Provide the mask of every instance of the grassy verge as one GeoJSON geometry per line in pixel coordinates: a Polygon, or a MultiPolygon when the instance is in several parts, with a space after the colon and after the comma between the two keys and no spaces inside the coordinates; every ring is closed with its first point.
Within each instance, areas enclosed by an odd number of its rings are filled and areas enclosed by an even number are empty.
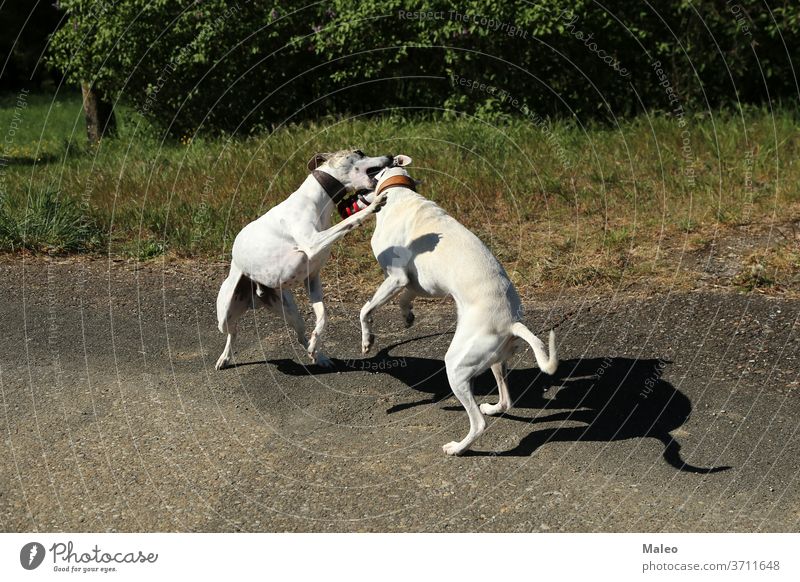
{"type": "MultiPolygon", "coordinates": [[[[435,120],[372,119],[336,120],[278,129],[271,134],[245,140],[188,136],[179,142],[166,141],[130,111],[121,110],[119,136],[91,148],[86,145],[79,96],[57,99],[30,95],[20,110],[18,95],[0,98],[0,196],[0,242],[5,250],[63,251],[80,250],[146,260],[162,255],[227,261],[232,240],[240,228],[292,192],[304,177],[305,162],[313,152],[356,146],[368,152],[402,152],[414,157],[413,176],[425,180],[421,190],[482,237],[503,262],[519,286],[528,290],[547,285],[616,287],[641,280],[687,285],[709,269],[702,259],[706,250],[718,258],[731,239],[756,241],[734,254],[726,281],[742,288],[788,288],[797,284],[798,252],[793,223],[800,218],[800,165],[795,162],[798,145],[797,121],[791,112],[719,113],[686,119],[685,125],[664,116],[641,117],[610,128],[559,122],[544,128],[523,120],[498,123],[462,118],[435,120]]],[[[342,284],[369,285],[381,279],[368,245],[370,227],[351,234],[339,248],[332,266],[342,284]]]]}

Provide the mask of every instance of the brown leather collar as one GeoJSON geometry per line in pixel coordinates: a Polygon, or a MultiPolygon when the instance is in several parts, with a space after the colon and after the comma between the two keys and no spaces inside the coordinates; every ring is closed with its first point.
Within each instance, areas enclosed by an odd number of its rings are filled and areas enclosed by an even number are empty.
{"type": "Polygon", "coordinates": [[[343,200],[346,193],[346,187],[338,180],[329,174],[325,172],[316,169],[311,172],[312,176],[313,176],[335,204],[339,204],[343,200]]]}
{"type": "Polygon", "coordinates": [[[390,176],[390,177],[383,181],[375,192],[375,196],[377,196],[386,189],[393,187],[406,187],[416,192],[416,182],[411,177],[403,175],[390,176]]]}

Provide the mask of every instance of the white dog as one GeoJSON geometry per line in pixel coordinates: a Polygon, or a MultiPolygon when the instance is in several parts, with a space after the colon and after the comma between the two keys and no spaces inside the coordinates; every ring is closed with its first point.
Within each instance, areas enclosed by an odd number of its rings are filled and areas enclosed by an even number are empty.
{"type": "Polygon", "coordinates": [[[371,205],[359,204],[363,211],[351,214],[354,202],[345,198],[347,191],[371,190],[377,185],[376,174],[381,170],[394,164],[396,159],[392,156],[368,157],[359,150],[317,155],[308,164],[310,174],[299,188],[285,200],[242,229],[234,240],[229,277],[222,283],[217,300],[218,329],[227,335],[226,345],[215,366],[220,370],[231,362],[238,321],[247,308],[266,307],[283,316],[296,332],[298,339],[314,363],[327,367],[332,363],[320,350],[320,339],[326,324],[326,311],[324,306],[320,272],[330,255],[331,246],[348,232],[361,224],[378,209],[383,201],[381,196],[371,198],[371,205]],[[292,296],[291,288],[305,283],[317,322],[309,341],[306,337],[304,323],[292,296]],[[337,207],[346,218],[331,228],[331,212],[337,207]]]}
{"type": "Polygon", "coordinates": [[[489,415],[501,414],[512,406],[507,384],[507,361],[522,340],[532,347],[539,368],[551,376],[558,366],[554,331],[549,332],[549,359],[543,343],[521,321],[522,308],[519,296],[500,263],[477,237],[438,206],[415,192],[415,182],[404,169],[389,167],[378,174],[378,186],[372,196],[381,196],[392,189],[381,212],[377,217],[375,230],[371,240],[372,249],[387,278],[361,310],[362,352],[367,354],[374,341],[371,325],[374,310],[399,294],[400,309],[407,325],[413,323],[412,301],[416,296],[439,297],[451,295],[457,304],[458,320],[454,337],[445,357],[447,375],[452,391],[467,411],[470,423],[469,433],[462,441],[445,444],[442,449],[449,455],[457,455],[469,448],[485,429],[486,423],[482,413],[489,415]],[[497,382],[500,396],[498,404],[477,404],[472,393],[472,379],[490,367],[497,382]]]}

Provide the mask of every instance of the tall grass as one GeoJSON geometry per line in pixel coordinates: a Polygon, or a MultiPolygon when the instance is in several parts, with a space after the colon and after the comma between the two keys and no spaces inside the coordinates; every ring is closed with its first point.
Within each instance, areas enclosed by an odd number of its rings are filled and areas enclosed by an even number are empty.
{"type": "Polygon", "coordinates": [[[32,193],[24,202],[12,196],[4,196],[0,201],[0,245],[11,251],[25,249],[38,252],[57,253],[73,251],[85,251],[95,249],[100,245],[101,234],[89,212],[80,206],[79,202],[70,196],[57,193],[50,190],[44,190],[32,193]]]}
{"type": "MultiPolygon", "coordinates": [[[[425,180],[421,189],[482,237],[509,268],[531,284],[550,278],[578,284],[615,278],[637,256],[640,267],[652,258],[666,238],[723,226],[753,223],[792,213],[798,200],[800,165],[795,163],[798,146],[797,120],[792,112],[755,110],[688,117],[684,126],[672,118],[643,116],[611,127],[559,121],[543,128],[523,119],[495,122],[462,116],[445,119],[399,118],[331,120],[277,129],[269,135],[246,139],[187,136],[178,142],[166,140],[131,112],[121,109],[119,136],[90,148],[86,144],[78,95],[53,101],[33,97],[25,113],[26,134],[14,144],[13,162],[0,169],[6,194],[55,191],[86,202],[97,221],[109,253],[147,258],[161,253],[226,259],[237,230],[291,193],[305,177],[305,162],[315,152],[358,146],[369,153],[400,152],[413,156],[412,176],[425,180]]],[[[339,265],[345,270],[375,272],[367,243],[370,228],[351,234],[346,244],[364,251],[341,253],[339,265]]],[[[0,132],[8,126],[9,108],[0,109],[0,132]]]]}

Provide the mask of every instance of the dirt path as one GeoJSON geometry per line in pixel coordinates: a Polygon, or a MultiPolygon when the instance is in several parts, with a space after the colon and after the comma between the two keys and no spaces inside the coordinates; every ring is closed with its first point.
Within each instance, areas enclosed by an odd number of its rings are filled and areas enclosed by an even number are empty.
{"type": "MultiPolygon", "coordinates": [[[[379,353],[364,361],[358,352],[357,301],[339,302],[333,287],[327,352],[338,360],[335,373],[307,368],[283,323],[265,312],[249,318],[242,331],[237,367],[219,373],[212,368],[224,341],[215,328],[214,298],[225,269],[164,268],[157,263],[137,272],[128,264],[84,261],[22,263],[18,260],[0,265],[0,309],[4,338],[0,348],[0,431],[0,524],[3,530],[216,531],[354,530],[389,531],[797,531],[800,524],[800,435],[798,302],[755,295],[690,293],[644,297],[605,297],[557,329],[563,363],[553,380],[537,375],[530,352],[518,356],[510,385],[518,404],[506,418],[494,420],[470,457],[445,458],[440,445],[466,434],[468,420],[447,387],[441,363],[455,319],[452,305],[437,302],[418,305],[416,326],[405,331],[394,306],[376,317],[379,353]]],[[[527,324],[538,333],[583,303],[578,299],[551,296],[528,302],[527,324]]],[[[477,382],[481,401],[494,398],[490,373],[477,382]]]]}

